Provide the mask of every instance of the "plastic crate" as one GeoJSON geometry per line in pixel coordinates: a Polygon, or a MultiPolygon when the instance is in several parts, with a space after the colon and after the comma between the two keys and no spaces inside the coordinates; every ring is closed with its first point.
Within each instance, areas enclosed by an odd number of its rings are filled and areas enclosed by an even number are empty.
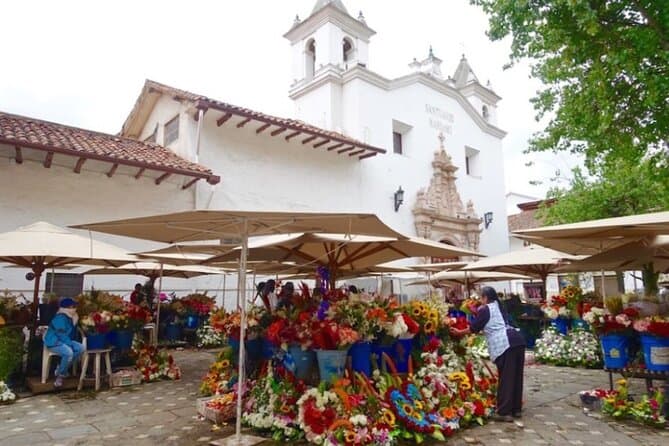
{"type": "Polygon", "coordinates": [[[196,405],[197,413],[215,424],[219,424],[235,418],[236,414],[236,400],[223,409],[215,409],[207,406],[208,402],[216,398],[214,395],[213,397],[200,398],[196,400],[196,405]]]}
{"type": "Polygon", "coordinates": [[[140,384],[142,381],[142,377],[141,373],[136,370],[132,369],[124,369],[116,372],[112,374],[111,383],[111,387],[120,387],[136,385],[140,384]]]}

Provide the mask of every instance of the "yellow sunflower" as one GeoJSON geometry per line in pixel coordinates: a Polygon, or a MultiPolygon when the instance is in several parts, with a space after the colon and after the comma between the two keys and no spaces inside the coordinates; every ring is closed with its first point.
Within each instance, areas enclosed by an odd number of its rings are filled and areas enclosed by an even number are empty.
{"type": "Polygon", "coordinates": [[[225,359],[221,361],[221,367],[224,368],[224,369],[229,367],[230,365],[230,361],[227,359],[225,359]]]}
{"type": "Polygon", "coordinates": [[[436,325],[433,321],[429,320],[425,323],[424,328],[424,330],[426,334],[434,334],[436,331],[436,325]]]}
{"type": "Polygon", "coordinates": [[[412,406],[408,404],[405,404],[401,407],[403,407],[403,411],[409,416],[410,416],[414,414],[414,410],[412,406]]]}
{"type": "Polygon", "coordinates": [[[381,419],[382,417],[383,422],[390,427],[394,427],[396,421],[396,417],[395,416],[391,411],[387,409],[383,409],[381,419]]]}

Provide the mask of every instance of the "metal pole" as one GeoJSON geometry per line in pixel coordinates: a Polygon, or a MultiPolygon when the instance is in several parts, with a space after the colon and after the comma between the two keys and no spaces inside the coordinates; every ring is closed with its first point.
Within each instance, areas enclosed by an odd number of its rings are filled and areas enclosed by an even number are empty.
{"type": "Polygon", "coordinates": [[[241,239],[241,249],[239,267],[240,288],[238,291],[238,301],[241,300],[240,311],[241,315],[240,320],[240,337],[239,358],[238,379],[236,425],[235,429],[237,443],[241,442],[242,399],[245,384],[245,366],[244,362],[245,354],[246,313],[246,271],[248,244],[248,218],[244,218],[243,221],[241,239]]]}
{"type": "Polygon", "coordinates": [[[153,340],[154,345],[157,345],[158,341],[159,326],[160,318],[161,299],[160,297],[162,290],[163,267],[163,263],[161,261],[160,265],[159,284],[157,299],[158,299],[156,322],[156,326],[154,331],[153,340]]]}
{"type": "Polygon", "coordinates": [[[53,289],[55,280],[55,267],[52,266],[52,273],[50,285],[50,293],[53,293],[53,289]]]}
{"type": "Polygon", "coordinates": [[[222,301],[222,307],[225,308],[226,292],[226,285],[227,273],[224,273],[223,276],[223,282],[222,301]]]}

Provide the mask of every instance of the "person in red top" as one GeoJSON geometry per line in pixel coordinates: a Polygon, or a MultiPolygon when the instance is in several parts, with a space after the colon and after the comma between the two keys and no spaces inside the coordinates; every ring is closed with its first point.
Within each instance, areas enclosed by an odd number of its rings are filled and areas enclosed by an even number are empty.
{"type": "Polygon", "coordinates": [[[137,283],[134,288],[134,291],[131,293],[130,298],[131,303],[138,305],[144,300],[144,294],[142,290],[142,285],[139,283],[137,283]]]}

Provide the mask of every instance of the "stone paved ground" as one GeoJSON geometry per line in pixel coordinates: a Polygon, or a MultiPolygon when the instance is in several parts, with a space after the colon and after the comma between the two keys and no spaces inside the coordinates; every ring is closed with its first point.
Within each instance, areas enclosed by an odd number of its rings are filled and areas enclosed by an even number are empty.
{"type": "MultiPolygon", "coordinates": [[[[79,395],[74,392],[44,395],[22,399],[12,405],[0,407],[0,446],[41,445],[150,445],[161,444],[165,446],[206,444],[230,433],[232,425],[212,433],[210,422],[198,420],[195,414],[195,403],[200,378],[214,359],[214,353],[205,351],[178,351],[173,353],[183,372],[183,380],[174,382],[166,381],[122,389],[79,395]]],[[[491,422],[485,426],[460,432],[447,442],[452,445],[596,445],[669,445],[669,430],[659,430],[632,424],[621,424],[602,419],[595,414],[585,414],[581,409],[577,394],[580,390],[607,386],[608,378],[603,371],[536,366],[527,366],[526,371],[526,410],[521,422],[516,424],[491,422]]],[[[632,392],[641,393],[645,387],[642,380],[632,380],[632,392]]]]}

